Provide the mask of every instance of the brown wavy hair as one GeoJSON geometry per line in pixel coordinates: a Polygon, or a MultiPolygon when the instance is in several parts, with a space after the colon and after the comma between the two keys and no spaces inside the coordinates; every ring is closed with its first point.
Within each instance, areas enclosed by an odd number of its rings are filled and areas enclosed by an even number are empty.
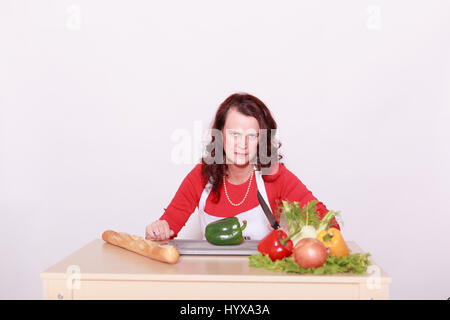
{"type": "MultiPolygon", "coordinates": [[[[211,129],[222,130],[225,124],[226,117],[229,110],[234,108],[241,113],[247,116],[251,116],[257,119],[260,129],[267,129],[267,136],[259,135],[259,140],[257,150],[257,157],[255,165],[258,171],[262,168],[269,168],[272,164],[274,160],[279,161],[284,157],[277,152],[281,145],[279,141],[277,146],[271,134],[276,134],[277,125],[266,105],[259,98],[247,93],[235,93],[226,98],[220,105],[216,113],[211,129]],[[268,164],[260,162],[260,152],[259,147],[263,138],[266,138],[265,145],[267,145],[267,155],[271,160],[268,164]]],[[[227,168],[227,163],[212,163],[202,156],[202,173],[204,180],[212,182],[212,190],[215,195],[214,202],[218,202],[220,198],[220,189],[223,183],[223,177],[227,168]]],[[[211,142],[205,147],[213,159],[215,156],[215,148],[216,144],[214,135],[212,135],[211,142]]],[[[223,147],[223,141],[219,142],[222,147],[223,159],[225,159],[225,151],[223,147]]]]}

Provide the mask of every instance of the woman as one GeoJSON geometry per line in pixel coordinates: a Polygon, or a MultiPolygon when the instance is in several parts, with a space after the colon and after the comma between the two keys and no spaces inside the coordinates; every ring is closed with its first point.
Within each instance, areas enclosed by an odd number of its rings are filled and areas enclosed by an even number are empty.
{"type": "MultiPolygon", "coordinates": [[[[301,181],[280,162],[282,156],[278,154],[279,145],[274,144],[277,125],[268,109],[262,101],[249,94],[237,93],[228,97],[218,108],[212,128],[213,135],[211,143],[207,146],[210,156],[203,158],[184,179],[173,199],[161,217],[146,227],[146,239],[161,241],[175,238],[183,227],[193,212],[198,208],[200,226],[205,240],[204,230],[208,223],[227,217],[236,216],[240,221],[247,220],[247,227],[242,231],[245,239],[259,240],[266,236],[272,228],[257,198],[258,189],[279,223],[278,207],[282,200],[297,201],[302,206],[313,200],[317,200],[301,181]]],[[[317,202],[317,210],[321,218],[328,211],[323,203],[317,202]]],[[[333,227],[340,229],[338,223],[334,220],[333,227]]]]}

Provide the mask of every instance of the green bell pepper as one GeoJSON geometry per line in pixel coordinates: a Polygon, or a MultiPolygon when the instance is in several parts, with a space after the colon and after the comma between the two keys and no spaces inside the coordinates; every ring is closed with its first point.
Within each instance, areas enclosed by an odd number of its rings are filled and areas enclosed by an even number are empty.
{"type": "Polygon", "coordinates": [[[208,242],[215,245],[237,245],[243,242],[243,237],[242,232],[245,228],[247,224],[247,220],[243,220],[243,224],[241,227],[239,221],[236,217],[230,217],[222,219],[210,223],[206,226],[205,231],[205,237],[208,242]]]}

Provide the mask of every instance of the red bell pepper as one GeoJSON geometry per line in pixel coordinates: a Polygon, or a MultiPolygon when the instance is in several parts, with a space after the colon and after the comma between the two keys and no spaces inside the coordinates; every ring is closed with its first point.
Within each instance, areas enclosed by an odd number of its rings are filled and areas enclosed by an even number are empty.
{"type": "Polygon", "coordinates": [[[291,255],[293,250],[293,242],[289,239],[298,232],[292,234],[288,237],[284,231],[280,229],[274,230],[259,242],[257,248],[260,253],[264,255],[268,255],[272,261],[279,260],[291,255]]]}

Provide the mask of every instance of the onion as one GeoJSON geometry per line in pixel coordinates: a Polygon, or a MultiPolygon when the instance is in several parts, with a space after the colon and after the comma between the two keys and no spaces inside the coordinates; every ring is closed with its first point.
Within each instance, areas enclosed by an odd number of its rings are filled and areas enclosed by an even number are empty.
{"type": "Polygon", "coordinates": [[[299,241],[295,246],[293,250],[293,259],[300,267],[305,268],[316,268],[322,266],[325,262],[327,258],[328,254],[327,249],[322,242],[316,239],[312,238],[304,238],[299,241]]]}

